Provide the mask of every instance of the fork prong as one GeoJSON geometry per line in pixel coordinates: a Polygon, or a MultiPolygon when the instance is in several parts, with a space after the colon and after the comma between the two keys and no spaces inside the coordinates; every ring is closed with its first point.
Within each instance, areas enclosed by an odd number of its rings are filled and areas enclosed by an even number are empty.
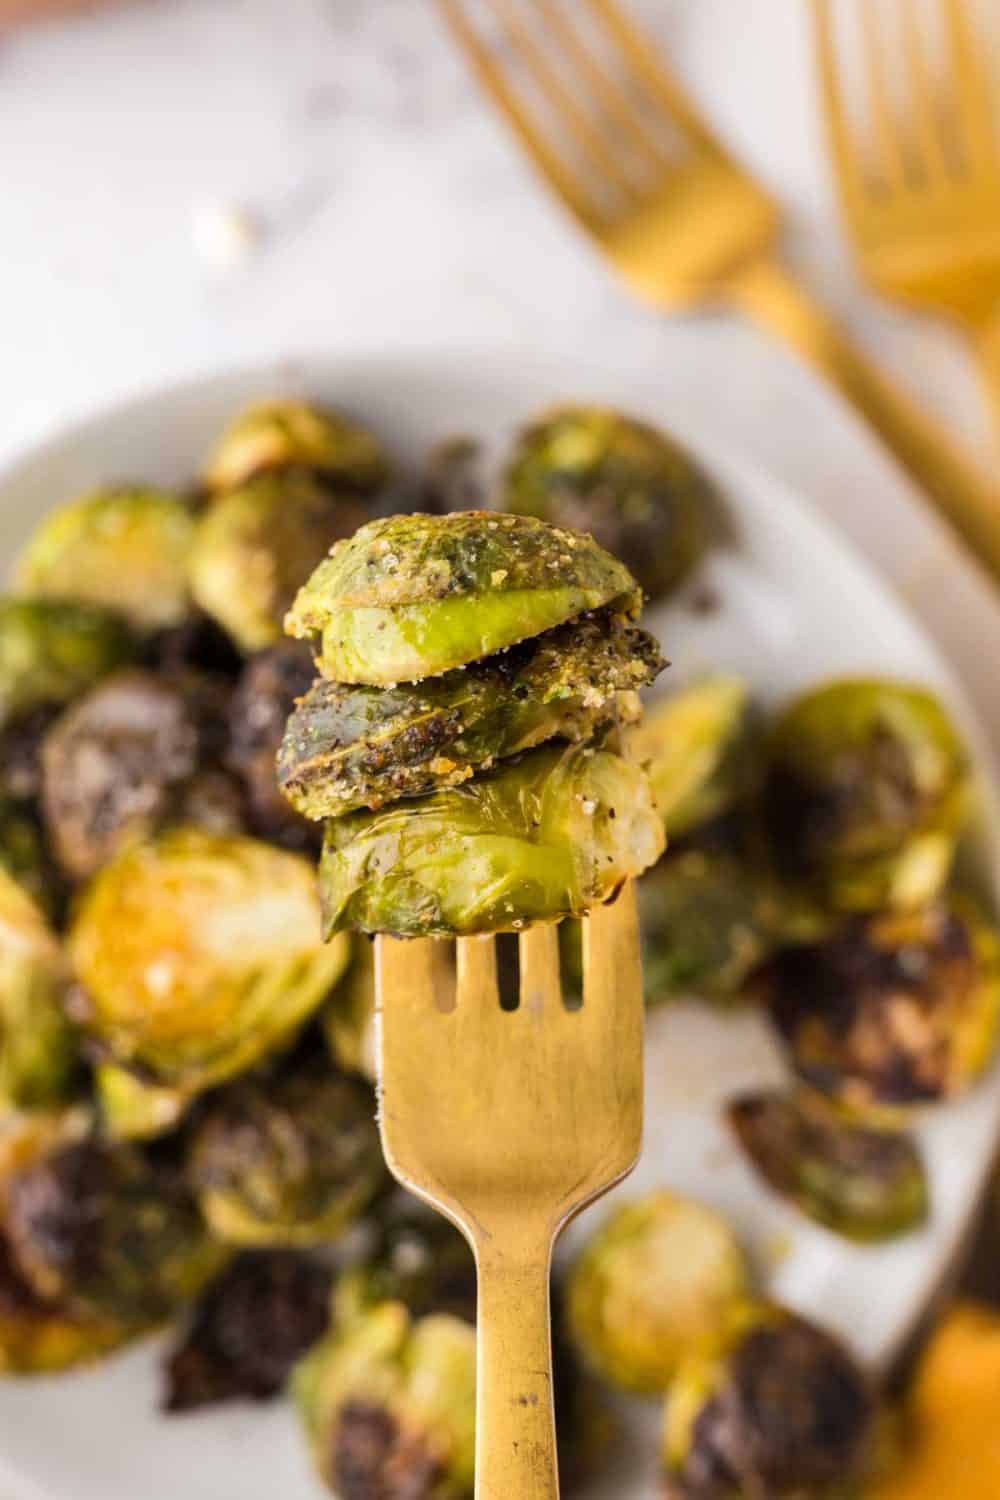
{"type": "Polygon", "coordinates": [[[394,1004],[405,1003],[414,1009],[447,1008],[441,1001],[441,944],[431,938],[402,940],[380,935],[375,941],[376,998],[379,1009],[387,996],[392,995],[394,1004]]]}
{"type": "Polygon", "coordinates": [[[520,976],[520,1007],[533,1015],[544,1014],[551,1016],[562,1006],[562,993],[559,970],[559,949],[558,928],[553,924],[533,926],[521,933],[519,941],[520,976]]]}
{"type": "Polygon", "coordinates": [[[950,177],[951,171],[941,127],[935,83],[928,60],[926,43],[917,9],[907,0],[898,7],[902,44],[901,51],[907,86],[907,107],[913,129],[913,137],[918,147],[920,175],[925,186],[932,187],[950,177]]]}
{"type": "Polygon", "coordinates": [[[908,170],[901,132],[890,90],[886,53],[886,42],[874,7],[869,0],[863,0],[858,8],[863,54],[863,69],[874,150],[873,160],[880,187],[894,193],[907,189],[908,170]]]}
{"type": "Polygon", "coordinates": [[[495,943],[491,935],[458,939],[456,947],[457,971],[457,1002],[460,1007],[472,1004],[496,1007],[499,1003],[495,943]]]}
{"type": "Polygon", "coordinates": [[[817,64],[824,101],[830,145],[846,214],[856,230],[860,233],[864,203],[868,196],[868,181],[864,171],[853,128],[848,118],[846,100],[841,83],[831,0],[811,0],[817,64]]]}
{"type": "Polygon", "coordinates": [[[951,103],[959,133],[958,144],[964,164],[974,176],[983,173],[994,181],[1000,173],[1000,150],[990,81],[979,59],[977,41],[968,13],[967,0],[943,0],[953,64],[953,86],[951,92],[951,103]]]}
{"type": "Polygon", "coordinates": [[[536,125],[516,90],[509,81],[503,68],[466,15],[463,0],[436,0],[438,9],[459,45],[466,55],[482,86],[502,112],[543,175],[567,207],[586,227],[594,228],[600,225],[603,217],[598,204],[588,191],[583,181],[568,165],[541,128],[536,125]]]}

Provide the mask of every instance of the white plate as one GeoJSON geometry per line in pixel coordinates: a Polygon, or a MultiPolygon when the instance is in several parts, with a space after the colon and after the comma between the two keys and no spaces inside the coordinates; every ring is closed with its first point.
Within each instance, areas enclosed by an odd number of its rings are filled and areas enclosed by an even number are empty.
{"type": "MultiPolygon", "coordinates": [[[[733,1090],[781,1076],[780,1060],[763,1024],[751,1016],[726,1016],[690,1003],[650,1017],[647,1138],[642,1164],[621,1194],[668,1183],[721,1207],[739,1227],[768,1290],[839,1332],[874,1366],[888,1361],[939,1283],[965,1230],[987,1171],[1000,1121],[1000,1088],[996,1073],[961,1102],[931,1112],[920,1129],[932,1179],[934,1213],[928,1228],[883,1249],[855,1249],[799,1219],[755,1183],[720,1124],[719,1105],[733,1090]]],[[[149,396],[101,417],[32,453],[0,482],[0,560],[8,559],[46,508],[94,483],[139,476],[167,484],[184,482],[226,419],[252,396],[296,389],[354,410],[378,429],[401,457],[417,457],[436,439],[466,431],[501,443],[516,423],[548,401],[570,398],[610,401],[671,427],[649,382],[570,363],[447,352],[402,358],[370,356],[294,364],[216,378],[149,396]]],[[[953,709],[983,770],[977,865],[993,889],[1000,838],[984,740],[947,665],[863,562],[777,482],[715,448],[709,435],[680,431],[721,483],[732,523],[731,541],[712,556],[696,586],[709,585],[720,606],[708,616],[691,608],[692,593],[649,617],[674,664],[673,681],[714,665],[744,672],[765,701],[773,703],[825,675],[853,670],[882,671],[922,680],[936,688],[953,709]]],[[[87,1374],[0,1384],[0,1500],[264,1500],[322,1500],[294,1421],[285,1407],[238,1407],[170,1421],[157,1415],[157,1346],[146,1344],[87,1374]]],[[[594,1491],[593,1500],[637,1500],[654,1494],[656,1409],[629,1403],[638,1461],[594,1491]]],[[[600,1205],[570,1232],[585,1235],[600,1205]]]]}

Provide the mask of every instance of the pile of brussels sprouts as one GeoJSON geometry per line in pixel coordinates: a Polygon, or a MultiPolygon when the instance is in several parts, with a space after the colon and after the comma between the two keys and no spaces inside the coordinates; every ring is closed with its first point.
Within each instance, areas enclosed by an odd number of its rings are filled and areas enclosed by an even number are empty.
{"type": "MultiPolygon", "coordinates": [[[[950,877],[969,804],[966,756],[942,708],[923,690],[887,681],[835,683],[806,695],[768,726],[740,680],[718,676],[674,692],[638,722],[637,694],[663,666],[656,643],[634,624],[638,584],[655,600],[684,580],[707,546],[711,485],[681,449],[648,426],[607,410],[561,407],[525,430],[490,494],[469,496],[467,445],[417,477],[395,475],[377,438],[344,415],[287,400],[251,407],[222,436],[190,493],[110,487],[54,510],[28,541],[0,609],[0,1371],[21,1375],[70,1369],[173,1321],[162,1402],[171,1412],[291,1390],[320,1473],[342,1500],[461,1500],[472,1493],[475,1269],[459,1233],[389,1184],[374,1123],[372,950],[360,930],[414,933],[496,930],[561,915],[566,969],[579,964],[577,914],[669,849],[639,882],[649,1003],[682,993],[767,1007],[796,1086],[730,1102],[731,1125],[765,1181],[818,1223],[862,1241],[904,1232],[927,1213],[926,1174],[905,1122],[915,1109],[967,1087],[992,1054],[1000,988],[996,931],[975,894],[950,877]],[[328,823],[318,885],[319,819],[328,823]]],[[[555,1288],[558,1418],[564,1483],[597,1464],[613,1439],[607,1386],[668,1399],[663,1467],[676,1500],[831,1500],[868,1459],[872,1394],[847,1354],[819,1330],[756,1298],[743,1252],[713,1211],[662,1192],[616,1213],[555,1288]]]]}

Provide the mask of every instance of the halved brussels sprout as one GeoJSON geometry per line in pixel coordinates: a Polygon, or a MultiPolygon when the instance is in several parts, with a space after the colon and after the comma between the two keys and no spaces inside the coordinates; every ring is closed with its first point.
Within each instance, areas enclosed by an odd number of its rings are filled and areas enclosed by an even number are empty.
{"type": "Polygon", "coordinates": [[[137,1330],[112,1318],[82,1318],[38,1297],[15,1266],[4,1237],[0,1231],[0,1375],[53,1374],[99,1360],[134,1336],[137,1330]]]}
{"type": "Polygon", "coordinates": [[[333,1318],[339,1327],[387,1302],[402,1303],[414,1319],[431,1314],[447,1314],[475,1324],[477,1307],[476,1269],[473,1254],[465,1238],[451,1222],[403,1189],[398,1189],[381,1199],[364,1225],[364,1233],[354,1237],[342,1252],[343,1266],[337,1278],[333,1298],[333,1318]]]}
{"type": "Polygon", "coordinates": [[[776,955],[760,974],[760,993],[770,1009],[796,1072],[806,1083],[855,1111],[891,1115],[911,1106],[951,1097],[969,1085],[985,1068],[995,1049],[1000,1008],[1000,943],[995,928],[970,900],[959,899],[918,912],[851,918],[826,941],[788,949],[776,955]]]}
{"type": "Polygon", "coordinates": [[[5,1228],[18,1270],[41,1298],[56,1301],[71,1314],[144,1326],[160,1321],[193,1296],[222,1263],[225,1252],[208,1238],[195,1203],[174,1160],[167,1154],[142,1153],[135,1147],[107,1144],[92,1138],[58,1148],[13,1173],[6,1187],[5,1228]]]}
{"type": "Polygon", "coordinates": [[[772,1090],[743,1096],[730,1102],[727,1111],[730,1124],[753,1165],[772,1188],[787,1198],[808,1217],[848,1239],[864,1244],[893,1239],[925,1223],[929,1208],[928,1183],[922,1155],[913,1137],[901,1131],[874,1128],[846,1120],[822,1098],[807,1092],[772,1090]]]}
{"type": "Polygon", "coordinates": [[[0,868],[0,1108],[44,1109],[65,1101],[71,1091],[77,1060],[75,1036],[62,1006],[68,978],[67,965],[59,942],[33,900],[4,869],[0,868]]]}
{"type": "Polygon", "coordinates": [[[296,1056],[275,1074],[239,1080],[207,1103],[193,1140],[191,1175],[206,1219],[217,1239],[239,1246],[313,1246],[334,1240],[362,1213],[385,1183],[386,1174],[376,1122],[374,1092],[360,1080],[336,1073],[322,1053],[313,1060],[296,1056]]]}
{"type": "Polygon", "coordinates": [[[283,399],[256,403],[247,408],[227,427],[209,457],[202,477],[209,490],[222,491],[240,487],[264,471],[294,467],[315,470],[336,486],[366,494],[378,488],[388,476],[388,464],[380,444],[373,435],[338,412],[305,402],[283,399]]]}
{"type": "Polygon", "coordinates": [[[751,1496],[777,1500],[847,1500],[867,1473],[876,1411],[874,1395],[866,1378],[846,1349],[821,1328],[773,1304],[753,1303],[734,1309],[713,1340],[691,1354],[679,1371],[668,1395],[664,1443],[668,1500],[737,1500],[751,1496]]]}
{"type": "Polygon", "coordinates": [[[749,1267],[733,1233],[721,1215],[701,1204],[661,1190],[616,1210],[597,1231],[573,1267],[566,1293],[570,1332],[583,1358],[598,1375],[623,1389],[648,1393],[664,1392],[683,1358],[704,1338],[714,1334],[735,1303],[747,1295],[749,1267]]]}
{"type": "Polygon", "coordinates": [[[875,910],[885,906],[914,907],[933,899],[947,879],[968,798],[968,757],[943,706],[929,691],[889,679],[848,679],[831,682],[797,699],[780,718],[771,734],[765,805],[776,855],[789,877],[808,880],[824,900],[840,910],[875,910]]]}
{"type": "Polygon", "coordinates": [[[695,829],[729,813],[751,790],[755,772],[749,687],[741,678],[719,675],[699,681],[648,708],[641,723],[629,732],[629,748],[636,759],[645,764],[669,841],[684,836],[695,829]]]}
{"type": "Polygon", "coordinates": [[[610,723],[632,721],[639,715],[637,689],[652,680],[663,665],[655,640],[604,611],[565,624],[497,655],[421,683],[396,687],[346,686],[319,679],[290,718],[278,761],[278,779],[284,793],[307,818],[331,817],[460,784],[498,761],[554,738],[582,741],[610,723]]]}
{"type": "Polygon", "coordinates": [[[318,478],[300,470],[279,474],[265,474],[217,498],[199,519],[190,558],[190,586],[195,602],[226,629],[244,652],[258,651],[274,644],[281,636],[283,618],[299,588],[321,562],[334,542],[353,533],[367,519],[364,504],[351,496],[331,493],[318,478]]]}
{"type": "Polygon", "coordinates": [[[116,1064],[103,1062],[96,1067],[94,1079],[102,1131],[112,1141],[144,1140],[153,1139],[174,1129],[186,1113],[192,1101],[192,1095],[186,1090],[155,1084],[116,1064]]]}
{"type": "Polygon", "coordinates": [[[21,594],[100,606],[125,616],[135,628],[147,632],[178,624],[188,612],[187,566],[195,526],[189,507],[177,497],[151,489],[133,487],[99,490],[58,508],[41,522],[18,561],[15,580],[21,594]]]}
{"type": "Polygon", "coordinates": [[[253,832],[286,848],[310,849],[318,839],[318,832],[288,802],[278,787],[276,761],[288,718],[299,699],[309,691],[314,675],[310,654],[301,644],[286,641],[251,658],[241,676],[232,699],[226,762],[242,779],[247,792],[253,832]]]}
{"type": "Polygon", "coordinates": [[[236,1399],[266,1400],[282,1392],[293,1367],[325,1333],[329,1325],[332,1270],[321,1258],[287,1250],[247,1251],[235,1257],[204,1289],[181,1336],[166,1361],[163,1409],[170,1413],[181,1413],[236,1399]]]}
{"type": "Polygon", "coordinates": [[[315,875],[307,860],[254,840],[187,828],[167,832],[120,855],[95,878],[80,902],[70,934],[71,957],[87,998],[86,1028],[115,1060],[144,1069],[152,1081],[194,1092],[233,1076],[291,1039],[304,1020],[318,1007],[347,964],[351,947],[346,939],[330,948],[322,945],[315,875]]]}
{"type": "Polygon", "coordinates": [[[300,591],[286,620],[287,632],[302,639],[320,636],[319,669],[334,681],[389,686],[436,676],[535,636],[578,615],[612,603],[620,613],[637,613],[642,598],[628,570],[589,538],[535,520],[481,511],[435,517],[424,515],[396,516],[370,522],[348,540],[338,543],[300,591]]]}
{"type": "Polygon", "coordinates": [[[425,798],[396,803],[376,813],[361,812],[328,822],[320,875],[325,929],[328,935],[348,928],[406,936],[461,935],[513,929],[583,911],[609,898],[625,879],[638,874],[656,860],[663,847],[662,830],[644,774],[637,766],[608,750],[578,746],[544,746],[458,787],[448,788],[425,798]]]}
{"type": "Polygon", "coordinates": [[[509,462],[502,493],[503,508],[592,534],[601,545],[623,560],[652,599],[658,598],[679,582],[701,556],[707,543],[707,514],[715,495],[710,480],[684,448],[656,428],[605,407],[566,405],[544,413],[522,433],[509,462]]]}
{"type": "Polygon", "coordinates": [[[334,1492],[343,1496],[395,1493],[419,1500],[469,1500],[474,1484],[476,1358],[476,1330],[465,1321],[442,1315],[413,1320],[401,1302],[382,1304],[327,1335],[294,1371],[293,1390],[319,1473],[334,1492]]]}
{"type": "Polygon", "coordinates": [[[351,939],[352,955],[350,966],[330,997],[321,1014],[322,1025],[331,1056],[344,1071],[362,1076],[374,1083],[376,1075],[375,1013],[375,973],[373,944],[361,935],[351,939]]]}
{"type": "Polygon", "coordinates": [[[0,598],[0,727],[45,705],[65,703],[132,658],[135,648],[125,624],[117,616],[89,606],[48,600],[0,598]]]}

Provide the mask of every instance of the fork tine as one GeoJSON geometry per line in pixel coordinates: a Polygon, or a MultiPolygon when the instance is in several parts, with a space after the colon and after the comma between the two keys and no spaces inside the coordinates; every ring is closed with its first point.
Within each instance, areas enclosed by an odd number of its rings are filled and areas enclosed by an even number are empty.
{"type": "Polygon", "coordinates": [[[519,940],[521,1007],[533,1014],[551,1014],[562,1006],[562,994],[559,970],[559,951],[558,928],[552,924],[530,928],[521,933],[519,940]]]}
{"type": "Polygon", "coordinates": [[[899,8],[902,37],[902,56],[907,79],[908,107],[920,153],[921,174],[928,186],[938,183],[952,174],[941,129],[940,113],[936,106],[935,86],[928,60],[925,40],[915,6],[904,2],[899,8]]]}
{"type": "Polygon", "coordinates": [[[860,152],[856,148],[855,136],[847,116],[846,100],[841,85],[831,0],[812,0],[812,9],[817,63],[824,100],[830,144],[847,216],[856,228],[860,227],[863,204],[868,195],[868,181],[862,169],[860,152]]]}
{"type": "Polygon", "coordinates": [[[461,1007],[470,1003],[471,997],[476,997],[476,1003],[499,1007],[495,945],[492,936],[459,939],[457,946],[457,1004],[461,1007]]]}
{"type": "Polygon", "coordinates": [[[864,62],[863,66],[869,113],[869,122],[873,132],[876,149],[874,158],[881,186],[894,192],[906,189],[908,172],[899,124],[896,118],[889,85],[885,43],[874,8],[869,0],[863,0],[859,8],[864,62]]]}
{"type": "Polygon", "coordinates": [[[959,147],[965,163],[975,173],[984,173],[995,179],[1000,173],[1000,145],[993,108],[993,90],[977,55],[977,42],[969,16],[966,0],[943,0],[954,68],[954,84],[951,93],[959,131],[959,147]]]}
{"type": "Polygon", "coordinates": [[[383,999],[392,993],[394,1006],[402,996],[409,1007],[420,1010],[427,1009],[428,995],[436,1006],[440,983],[439,945],[432,939],[401,940],[379,935],[375,941],[376,998],[378,1007],[382,1007],[383,999]]]}
{"type": "Polygon", "coordinates": [[[500,66],[467,17],[462,0],[436,0],[438,8],[450,30],[471,64],[483,88],[493,99],[546,179],[571,212],[588,228],[598,226],[603,218],[598,206],[579,179],[536,125],[500,66]]]}

